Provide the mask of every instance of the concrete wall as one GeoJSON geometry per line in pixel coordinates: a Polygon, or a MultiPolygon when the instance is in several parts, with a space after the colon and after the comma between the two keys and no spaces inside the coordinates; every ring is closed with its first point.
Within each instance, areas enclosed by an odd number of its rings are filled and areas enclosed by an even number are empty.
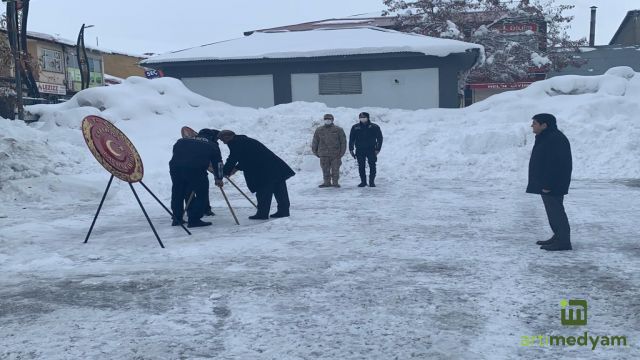
{"type": "Polygon", "coordinates": [[[212,77],[197,77],[183,78],[182,81],[189,89],[208,98],[225,102],[237,106],[246,106],[258,108],[260,107],[264,108],[274,106],[274,88],[272,75],[253,75],[251,76],[234,76],[212,77]]]}
{"type": "Polygon", "coordinates": [[[319,95],[319,74],[291,74],[292,101],[322,102],[331,107],[360,107],[371,106],[407,109],[422,109],[439,107],[439,73],[437,68],[424,69],[373,71],[362,72],[362,94],[334,95],[319,95]]]}
{"type": "MultiPolygon", "coordinates": [[[[191,79],[235,77],[250,79],[255,79],[265,75],[272,76],[272,85],[269,93],[263,97],[273,96],[271,104],[283,104],[298,100],[326,102],[333,106],[342,103],[330,96],[320,100],[317,74],[349,72],[372,73],[363,77],[366,94],[375,99],[370,102],[365,102],[357,97],[351,97],[348,101],[349,106],[383,106],[408,109],[436,107],[445,108],[457,108],[461,105],[458,90],[458,72],[471,68],[479,56],[478,50],[470,52],[452,54],[446,57],[428,56],[417,53],[393,53],[340,56],[329,56],[314,58],[270,59],[245,59],[218,61],[191,61],[147,64],[149,67],[162,70],[166,76],[178,78],[189,84],[199,93],[212,97],[225,98],[226,92],[219,94],[213,93],[206,95],[210,87],[194,83],[191,79]],[[379,93],[381,86],[386,92],[383,97],[379,93]]],[[[244,83],[249,91],[255,85],[249,82],[244,83]]],[[[226,97],[228,102],[235,103],[235,97],[226,97]]],[[[264,89],[268,88],[266,81],[260,84],[264,89]]],[[[249,102],[242,102],[246,106],[256,106],[249,102]]],[[[265,100],[258,106],[269,106],[265,100]]]]}

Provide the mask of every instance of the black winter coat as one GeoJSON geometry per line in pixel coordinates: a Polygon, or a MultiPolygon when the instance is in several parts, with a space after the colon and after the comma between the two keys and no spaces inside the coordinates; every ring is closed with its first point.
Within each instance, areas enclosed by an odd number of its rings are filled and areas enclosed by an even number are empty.
{"type": "Polygon", "coordinates": [[[285,180],[295,175],[295,173],[285,162],[260,142],[244,135],[235,135],[233,139],[227,144],[230,150],[230,154],[224,166],[224,174],[229,175],[234,167],[239,170],[243,171],[246,183],[251,192],[259,191],[268,185],[285,180]]]}
{"type": "Polygon", "coordinates": [[[349,137],[349,150],[353,151],[355,145],[356,153],[365,154],[381,150],[383,139],[382,133],[379,126],[369,121],[365,123],[358,123],[352,126],[349,137]]]}
{"type": "Polygon", "coordinates": [[[217,164],[222,162],[222,156],[217,142],[211,142],[204,138],[197,137],[195,138],[183,138],[178,140],[173,147],[173,155],[169,163],[171,169],[183,168],[184,169],[206,171],[210,163],[213,164],[214,172],[214,177],[221,179],[222,175],[218,168],[217,164]]]}
{"type": "Polygon", "coordinates": [[[535,143],[532,150],[529,166],[529,179],[526,193],[554,195],[558,196],[567,194],[571,180],[572,166],[572,156],[569,142],[565,135],[556,128],[548,128],[536,136],[535,143]],[[551,193],[542,193],[543,189],[551,190],[551,193]]]}

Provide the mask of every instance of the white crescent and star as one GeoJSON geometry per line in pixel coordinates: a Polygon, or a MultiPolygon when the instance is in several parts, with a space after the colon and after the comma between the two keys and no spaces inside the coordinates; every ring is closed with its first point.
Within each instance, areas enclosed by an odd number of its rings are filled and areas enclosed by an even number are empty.
{"type": "Polygon", "coordinates": [[[113,140],[109,139],[110,140],[107,140],[105,144],[107,148],[113,155],[117,157],[121,157],[122,155],[122,154],[113,149],[112,144],[113,140]]]}

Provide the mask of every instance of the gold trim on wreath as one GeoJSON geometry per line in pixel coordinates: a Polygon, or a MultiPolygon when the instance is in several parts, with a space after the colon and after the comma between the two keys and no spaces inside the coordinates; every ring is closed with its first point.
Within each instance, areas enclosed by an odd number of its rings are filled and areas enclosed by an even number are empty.
{"type": "Polygon", "coordinates": [[[139,182],[143,178],[144,172],[142,161],[137,150],[133,144],[123,132],[110,122],[107,120],[98,116],[91,115],[84,118],[82,122],[82,130],[85,141],[89,149],[99,163],[111,174],[124,181],[131,183],[139,182]],[[91,135],[91,131],[94,126],[99,124],[111,129],[110,133],[114,135],[126,145],[127,149],[133,158],[134,165],[134,169],[131,174],[125,173],[111,165],[105,158],[105,157],[96,147],[93,139],[91,135]]]}

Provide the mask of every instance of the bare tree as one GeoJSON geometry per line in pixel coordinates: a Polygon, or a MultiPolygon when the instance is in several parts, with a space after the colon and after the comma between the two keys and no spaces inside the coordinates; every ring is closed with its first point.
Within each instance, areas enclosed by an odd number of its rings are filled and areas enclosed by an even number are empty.
{"type": "Polygon", "coordinates": [[[492,0],[417,0],[413,1],[393,0],[384,0],[384,4],[388,7],[386,14],[397,14],[398,28],[402,31],[413,32],[435,37],[448,38],[480,44],[485,47],[486,61],[472,70],[470,77],[471,81],[491,81],[510,82],[524,79],[533,72],[547,72],[551,70],[559,70],[571,64],[577,64],[572,55],[582,45],[586,45],[586,38],[575,41],[570,39],[566,32],[573,17],[564,15],[565,11],[571,9],[573,5],[556,5],[554,0],[512,0],[508,1],[492,0]]]}
{"type": "Polygon", "coordinates": [[[12,55],[7,36],[6,27],[6,14],[2,13],[0,16],[0,70],[0,76],[8,76],[8,70],[12,63],[12,55]]]}

